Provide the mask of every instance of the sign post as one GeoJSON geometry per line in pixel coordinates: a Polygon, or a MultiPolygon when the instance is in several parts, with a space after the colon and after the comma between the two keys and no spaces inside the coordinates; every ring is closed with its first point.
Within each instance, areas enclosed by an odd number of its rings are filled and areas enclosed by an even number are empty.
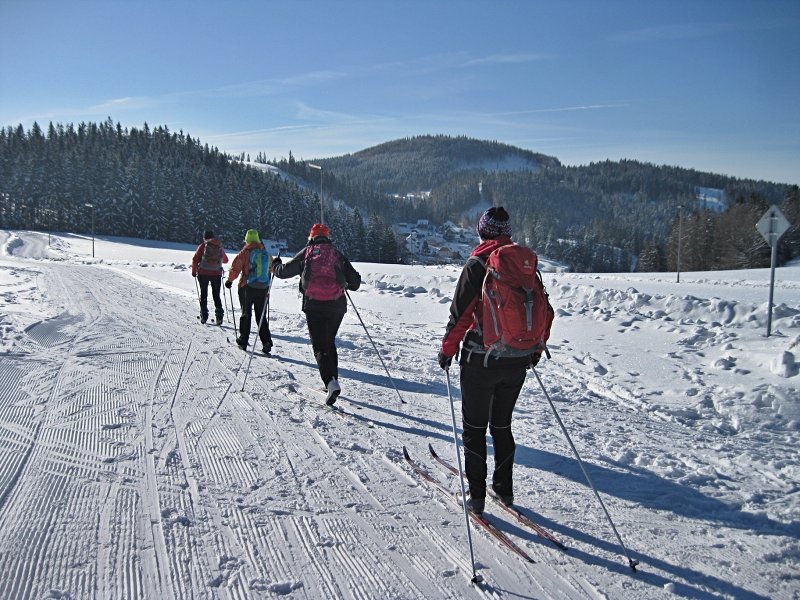
{"type": "Polygon", "coordinates": [[[756,228],[771,247],[771,260],[770,283],[768,310],[767,332],[765,336],[769,337],[771,333],[771,325],[773,304],[774,284],[775,272],[777,257],[777,246],[779,238],[789,229],[790,224],[778,206],[772,205],[757,223],[756,228]]]}

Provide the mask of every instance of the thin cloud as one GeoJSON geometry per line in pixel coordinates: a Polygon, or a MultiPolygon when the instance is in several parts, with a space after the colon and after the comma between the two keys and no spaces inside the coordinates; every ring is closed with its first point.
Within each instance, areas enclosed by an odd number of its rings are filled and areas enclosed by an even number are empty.
{"type": "Polygon", "coordinates": [[[312,129],[316,126],[306,125],[287,125],[268,128],[263,128],[250,130],[231,132],[214,133],[210,132],[198,132],[199,137],[211,145],[220,145],[224,142],[228,149],[247,148],[248,150],[264,140],[274,136],[288,133],[295,135],[306,130],[312,129]]]}
{"type": "Polygon", "coordinates": [[[365,125],[374,126],[383,123],[396,121],[400,117],[376,114],[355,114],[324,110],[312,107],[302,102],[296,102],[297,109],[296,118],[300,120],[311,121],[315,123],[318,127],[335,126],[358,126],[365,125]]]}
{"type": "Polygon", "coordinates": [[[350,114],[332,111],[323,110],[312,107],[302,102],[297,102],[297,119],[320,121],[352,121],[356,119],[350,114]]]}
{"type": "Polygon", "coordinates": [[[217,87],[166,94],[165,97],[179,96],[184,97],[200,96],[207,97],[218,97],[241,98],[268,96],[286,92],[290,88],[294,89],[337,80],[347,77],[344,72],[325,70],[298,74],[276,79],[265,79],[239,83],[217,87]]]}
{"type": "Polygon", "coordinates": [[[308,72],[276,79],[267,79],[250,81],[215,87],[170,92],[153,96],[134,96],[108,100],[84,109],[70,109],[57,112],[61,114],[81,115],[102,112],[125,110],[132,110],[155,107],[163,103],[173,103],[178,100],[196,97],[217,98],[245,98],[267,96],[284,93],[291,88],[300,88],[343,78],[347,75],[337,71],[326,70],[308,72]]]}
{"type": "Polygon", "coordinates": [[[300,74],[282,79],[280,82],[282,85],[301,86],[317,84],[317,83],[338,80],[347,77],[346,73],[340,71],[324,70],[300,74]]]}
{"type": "Polygon", "coordinates": [[[128,110],[137,110],[151,108],[158,104],[158,99],[149,97],[141,96],[139,97],[128,97],[109,100],[86,107],[62,107],[49,110],[41,113],[18,118],[14,122],[26,123],[50,121],[55,119],[60,121],[69,119],[86,118],[94,118],[103,119],[110,114],[122,112],[128,110]]]}
{"type": "Polygon", "coordinates": [[[488,113],[487,116],[512,116],[528,114],[547,113],[581,111],[629,107],[630,103],[611,103],[609,104],[594,104],[559,107],[513,111],[494,113],[488,113]]]}
{"type": "Polygon", "coordinates": [[[110,100],[103,103],[92,106],[81,112],[88,113],[100,113],[115,112],[125,110],[136,110],[153,106],[157,101],[152,98],[143,96],[137,97],[128,97],[110,100]]]}
{"type": "Polygon", "coordinates": [[[472,59],[467,61],[464,66],[492,65],[499,64],[517,64],[533,62],[547,59],[550,56],[543,54],[526,54],[497,54],[479,58],[472,59]]]}
{"type": "Polygon", "coordinates": [[[766,30],[787,27],[793,27],[797,25],[797,19],[789,19],[785,21],[771,20],[764,20],[744,23],[742,22],[684,23],[637,29],[612,35],[608,38],[613,41],[627,43],[634,43],[702,38],[725,33],[753,30],[766,30]]]}

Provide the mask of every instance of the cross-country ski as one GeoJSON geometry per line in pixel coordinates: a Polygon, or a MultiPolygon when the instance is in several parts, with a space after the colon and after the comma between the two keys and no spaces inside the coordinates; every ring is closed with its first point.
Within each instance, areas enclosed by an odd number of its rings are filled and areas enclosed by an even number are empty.
{"type": "MultiPolygon", "coordinates": [[[[499,509],[512,516],[521,523],[532,530],[541,537],[548,540],[563,550],[567,550],[567,546],[560,541],[548,531],[536,523],[528,516],[515,506],[504,504],[493,490],[487,490],[487,495],[499,509]]],[[[458,476],[458,470],[451,464],[438,455],[431,444],[428,445],[429,451],[432,458],[440,465],[453,475],[458,476]]]]}

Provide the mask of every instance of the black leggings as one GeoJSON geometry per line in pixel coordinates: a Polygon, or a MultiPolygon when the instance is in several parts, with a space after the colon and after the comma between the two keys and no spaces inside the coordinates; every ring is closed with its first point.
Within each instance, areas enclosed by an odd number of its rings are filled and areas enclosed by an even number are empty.
{"type": "Polygon", "coordinates": [[[335,342],[337,333],[345,314],[312,311],[308,310],[306,314],[307,325],[314,354],[323,383],[327,386],[328,382],[334,378],[338,379],[338,356],[335,342]]]}
{"type": "Polygon", "coordinates": [[[492,436],[495,464],[493,479],[494,490],[503,495],[513,495],[512,473],[516,446],[511,429],[512,413],[526,377],[526,367],[486,368],[465,363],[461,368],[460,381],[462,401],[463,434],[462,438],[465,450],[465,472],[468,480],[471,497],[484,498],[486,494],[487,464],[487,448],[486,439],[487,425],[492,436]]]}
{"type": "Polygon", "coordinates": [[[263,318],[259,332],[259,336],[263,345],[267,349],[271,349],[272,342],[267,315],[265,311],[266,305],[264,304],[268,301],[266,289],[245,286],[238,288],[239,301],[242,311],[240,319],[240,339],[244,341],[249,340],[252,319],[254,316],[257,327],[263,313],[263,318]]]}
{"type": "Polygon", "coordinates": [[[200,293],[200,301],[201,316],[206,319],[209,313],[207,307],[208,289],[209,283],[211,287],[212,295],[215,308],[215,316],[221,319],[224,314],[220,293],[221,285],[221,275],[217,276],[210,276],[199,274],[197,278],[199,283],[200,293]]]}

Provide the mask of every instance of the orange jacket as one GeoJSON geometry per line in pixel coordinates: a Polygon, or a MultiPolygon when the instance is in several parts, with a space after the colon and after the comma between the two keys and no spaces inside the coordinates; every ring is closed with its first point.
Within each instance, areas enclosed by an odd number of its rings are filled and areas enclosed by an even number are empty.
{"type": "MultiPolygon", "coordinates": [[[[263,243],[259,242],[253,242],[245,245],[236,256],[233,260],[228,275],[228,280],[233,281],[241,274],[238,285],[239,288],[246,286],[250,262],[250,251],[257,248],[261,249],[265,249],[263,243]]],[[[272,258],[270,255],[270,266],[271,268],[272,258]]]]}

